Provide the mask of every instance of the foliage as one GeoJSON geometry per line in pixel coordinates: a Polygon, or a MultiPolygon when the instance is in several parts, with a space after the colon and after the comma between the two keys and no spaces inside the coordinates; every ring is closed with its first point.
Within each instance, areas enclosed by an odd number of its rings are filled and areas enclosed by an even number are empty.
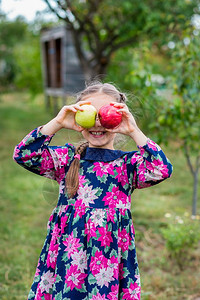
{"type": "Polygon", "coordinates": [[[165,229],[164,227],[161,231],[166,242],[166,246],[168,251],[170,255],[178,265],[180,269],[183,269],[186,265],[191,259],[192,254],[191,250],[197,248],[198,244],[200,240],[200,229],[198,220],[189,220],[187,217],[183,218],[177,216],[174,222],[169,223],[165,229]]]}
{"type": "Polygon", "coordinates": [[[119,49],[129,46],[135,47],[145,40],[149,40],[151,44],[160,47],[165,44],[169,34],[174,33],[177,35],[182,31],[186,21],[191,19],[194,9],[198,7],[199,0],[184,1],[180,0],[176,1],[176,5],[174,5],[174,0],[162,1],[151,1],[147,0],[143,1],[137,0],[106,0],[96,1],[64,0],[60,1],[52,0],[43,0],[52,12],[61,19],[64,20],[72,31],[77,53],[87,78],[91,78],[99,75],[104,76],[106,73],[106,69],[110,62],[112,54],[119,49]],[[84,49],[86,45],[90,55],[85,55],[84,49]]]}
{"type": "Polygon", "coordinates": [[[13,21],[7,21],[6,16],[2,14],[0,17],[0,72],[0,77],[2,85],[3,86],[7,85],[14,80],[16,69],[16,63],[13,54],[13,47],[17,44],[15,43],[23,42],[24,39],[26,34],[27,29],[27,25],[22,17],[15,18],[17,19],[13,21]]]}
{"type": "Polygon", "coordinates": [[[28,24],[23,17],[19,16],[14,20],[8,20],[6,16],[2,13],[0,17],[0,65],[0,79],[2,84],[0,89],[5,91],[7,89],[11,87],[29,90],[32,95],[41,92],[42,88],[41,63],[40,54],[40,29],[44,26],[52,26],[52,22],[47,22],[41,19],[41,15],[37,17],[32,24],[28,24]]]}
{"type": "Polygon", "coordinates": [[[14,51],[14,58],[16,62],[16,72],[14,82],[18,89],[24,89],[29,90],[32,95],[34,95],[42,91],[42,77],[41,70],[40,51],[40,47],[39,40],[38,36],[34,37],[35,36],[29,36],[25,41],[21,43],[16,45],[14,51]]]}
{"type": "Polygon", "coordinates": [[[163,55],[155,48],[149,51],[148,46],[148,40],[136,48],[122,49],[114,54],[113,61],[108,69],[108,73],[105,79],[106,81],[117,82],[118,86],[125,92],[127,93],[128,99],[127,105],[139,123],[140,127],[153,138],[157,141],[157,130],[152,130],[150,124],[154,123],[157,116],[157,108],[160,101],[159,91],[166,88],[167,79],[171,73],[171,70],[169,66],[169,59],[163,55]]]}
{"type": "Polygon", "coordinates": [[[182,141],[182,145],[186,144],[193,152],[198,153],[200,150],[199,146],[200,134],[200,118],[199,120],[200,112],[200,71],[199,66],[200,54],[199,49],[200,45],[199,36],[192,35],[188,45],[184,45],[184,38],[176,44],[176,48],[172,54],[173,56],[171,62],[173,66],[173,74],[171,88],[174,95],[171,100],[163,102],[159,114],[158,121],[161,127],[165,127],[164,137],[167,138],[172,136],[178,138],[182,141]]]}
{"type": "Polygon", "coordinates": [[[176,42],[176,48],[173,50],[171,63],[173,68],[172,84],[170,85],[173,95],[168,101],[164,101],[159,105],[157,122],[151,124],[152,128],[157,129],[160,142],[161,141],[166,141],[172,138],[175,140],[180,142],[190,170],[194,179],[192,214],[196,215],[197,200],[198,194],[198,176],[200,168],[200,149],[199,145],[200,135],[200,75],[199,61],[200,57],[199,49],[200,45],[200,37],[192,32],[190,27],[180,38],[180,40],[176,42]],[[195,156],[194,163],[191,156],[195,156]]]}

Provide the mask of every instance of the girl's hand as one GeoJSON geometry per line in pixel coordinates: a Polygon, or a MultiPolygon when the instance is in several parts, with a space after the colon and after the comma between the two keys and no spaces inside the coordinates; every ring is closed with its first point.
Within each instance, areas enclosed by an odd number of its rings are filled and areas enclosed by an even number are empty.
{"type": "Polygon", "coordinates": [[[75,121],[75,115],[78,110],[84,110],[80,107],[85,104],[90,104],[90,102],[84,101],[79,101],[77,104],[66,106],[63,107],[55,118],[50,121],[41,128],[41,133],[46,135],[50,135],[54,134],[58,131],[63,128],[76,130],[76,131],[80,132],[83,131],[84,127],[83,129],[82,127],[77,125],[75,121]]]}
{"type": "Polygon", "coordinates": [[[79,101],[78,103],[71,105],[67,106],[63,106],[63,107],[55,118],[55,120],[60,127],[62,128],[71,129],[81,132],[84,128],[76,124],[75,119],[75,115],[78,110],[83,111],[82,107],[81,106],[85,104],[90,104],[90,102],[84,101],[79,101]]]}
{"type": "Polygon", "coordinates": [[[132,135],[134,131],[138,130],[138,128],[135,120],[133,116],[130,112],[126,104],[122,103],[120,103],[112,102],[112,105],[117,108],[118,108],[118,113],[119,111],[122,115],[122,120],[119,126],[113,129],[106,129],[109,131],[115,133],[119,133],[131,136],[132,135]]]}

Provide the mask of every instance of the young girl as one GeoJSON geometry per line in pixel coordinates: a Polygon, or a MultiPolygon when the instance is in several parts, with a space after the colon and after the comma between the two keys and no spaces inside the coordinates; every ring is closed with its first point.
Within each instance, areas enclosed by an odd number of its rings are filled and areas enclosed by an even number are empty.
{"type": "Polygon", "coordinates": [[[64,300],[87,299],[97,300],[140,299],[140,279],[135,247],[134,230],[131,215],[131,195],[135,188],[145,188],[156,184],[171,176],[172,166],[159,146],[145,136],[139,128],[125,103],[126,97],[110,84],[97,83],[87,87],[78,97],[76,104],[63,107],[55,118],[45,125],[37,128],[27,135],[15,149],[14,154],[14,160],[25,168],[37,174],[56,180],[60,186],[58,203],[49,219],[47,236],[40,256],[33,284],[29,294],[28,299],[64,300]],[[79,110],[83,110],[82,104],[92,104],[98,111],[104,104],[113,104],[122,115],[122,122],[117,128],[110,130],[103,128],[98,118],[92,128],[86,129],[77,125],[75,121],[75,113],[79,110]],[[50,140],[55,133],[62,128],[72,129],[81,132],[87,142],[76,148],[70,144],[61,147],[49,146],[50,140]],[[128,136],[136,142],[139,151],[126,152],[114,149],[113,143],[117,132],[128,136]]]}

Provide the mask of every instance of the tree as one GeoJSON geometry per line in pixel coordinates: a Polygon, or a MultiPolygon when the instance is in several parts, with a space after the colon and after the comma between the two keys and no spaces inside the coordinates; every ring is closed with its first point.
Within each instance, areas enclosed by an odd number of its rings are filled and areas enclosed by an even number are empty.
{"type": "MultiPolygon", "coordinates": [[[[176,43],[176,46],[172,53],[172,63],[174,71],[173,76],[173,83],[172,90],[174,95],[169,102],[165,101],[163,102],[158,111],[158,122],[159,126],[158,129],[160,141],[172,139],[180,142],[181,148],[184,154],[191,173],[193,177],[193,194],[192,215],[196,216],[197,212],[198,187],[200,164],[200,143],[199,145],[200,137],[200,70],[199,66],[200,56],[200,42],[197,30],[191,32],[187,30],[181,38],[179,42],[176,43]]],[[[155,127],[157,126],[155,122],[155,127]]]]}
{"type": "Polygon", "coordinates": [[[13,81],[15,76],[16,69],[16,65],[15,60],[13,54],[13,49],[16,44],[23,41],[25,37],[27,29],[27,25],[22,17],[19,17],[12,21],[7,20],[6,16],[2,13],[0,16],[0,76],[1,82],[4,87],[9,84],[14,82],[13,81]]]}
{"type": "Polygon", "coordinates": [[[158,47],[165,43],[167,36],[172,33],[180,34],[182,26],[184,26],[186,20],[190,19],[194,9],[198,6],[200,0],[191,0],[189,1],[177,0],[174,6],[174,0],[163,1],[153,0],[98,0],[43,0],[55,15],[66,23],[72,31],[75,47],[86,78],[90,79],[100,75],[104,76],[112,58],[112,54],[119,49],[129,46],[135,47],[143,40],[148,39],[158,47]],[[89,55],[86,54],[85,49],[88,51],[89,55]]]}

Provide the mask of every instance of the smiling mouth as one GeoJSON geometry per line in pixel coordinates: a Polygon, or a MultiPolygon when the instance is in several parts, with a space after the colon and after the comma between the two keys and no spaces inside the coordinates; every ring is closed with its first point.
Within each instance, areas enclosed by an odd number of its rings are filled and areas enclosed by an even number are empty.
{"type": "Polygon", "coordinates": [[[89,133],[94,137],[96,138],[104,136],[106,132],[102,131],[90,131],[89,133]]]}

